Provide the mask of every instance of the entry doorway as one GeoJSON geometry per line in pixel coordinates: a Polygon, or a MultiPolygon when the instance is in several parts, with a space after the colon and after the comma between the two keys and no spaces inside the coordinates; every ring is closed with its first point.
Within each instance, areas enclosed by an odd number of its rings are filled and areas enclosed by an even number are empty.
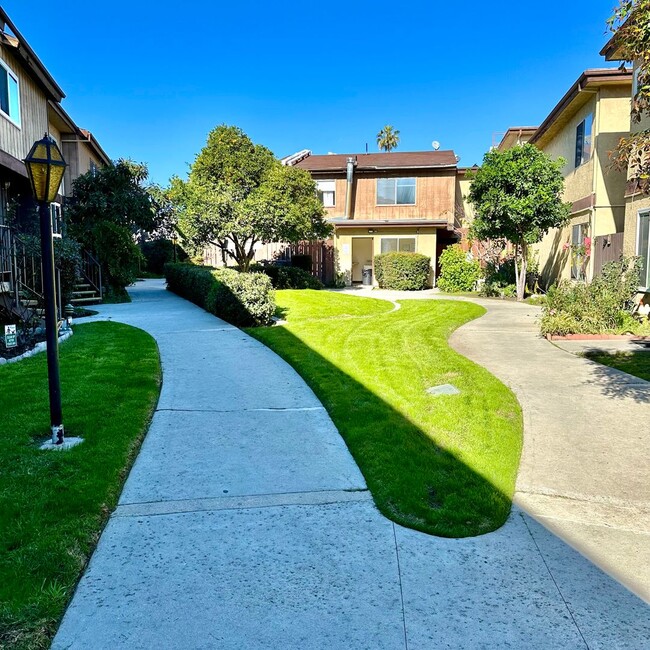
{"type": "Polygon", "coordinates": [[[363,267],[368,265],[373,266],[373,237],[354,237],[352,240],[352,282],[362,282],[362,275],[363,267]]]}

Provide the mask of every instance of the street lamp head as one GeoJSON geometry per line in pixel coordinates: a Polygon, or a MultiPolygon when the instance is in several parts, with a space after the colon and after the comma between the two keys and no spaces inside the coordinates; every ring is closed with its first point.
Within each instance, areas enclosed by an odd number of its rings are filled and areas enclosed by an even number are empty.
{"type": "Polygon", "coordinates": [[[50,202],[54,201],[59,190],[66,166],[63,156],[56,143],[49,135],[45,134],[44,138],[34,143],[28,155],[24,160],[35,197],[39,202],[50,202]]]}

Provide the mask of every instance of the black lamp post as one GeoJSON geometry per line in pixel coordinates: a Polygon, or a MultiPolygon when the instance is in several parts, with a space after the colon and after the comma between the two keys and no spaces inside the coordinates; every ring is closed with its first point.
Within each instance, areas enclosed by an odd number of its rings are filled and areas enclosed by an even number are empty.
{"type": "Polygon", "coordinates": [[[45,316],[50,412],[52,439],[52,444],[64,444],[64,428],[62,420],[61,394],[59,372],[58,345],[58,327],[56,309],[56,298],[55,275],[52,227],[49,205],[56,198],[64,173],[66,164],[56,142],[46,133],[44,138],[35,143],[24,161],[29,177],[34,195],[39,205],[40,228],[44,295],[45,301],[45,316]]]}

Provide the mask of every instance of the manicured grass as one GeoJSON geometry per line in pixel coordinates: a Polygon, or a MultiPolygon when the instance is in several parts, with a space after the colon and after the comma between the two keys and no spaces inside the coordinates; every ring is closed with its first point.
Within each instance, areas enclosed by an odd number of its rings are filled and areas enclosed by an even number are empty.
{"type": "Polygon", "coordinates": [[[617,369],[650,382],[650,352],[646,351],[639,351],[637,352],[622,352],[616,353],[594,352],[587,353],[585,356],[590,359],[597,362],[617,369]]]}
{"type": "Polygon", "coordinates": [[[277,303],[287,323],[281,326],[246,330],[287,360],[301,375],[320,398],[362,470],[379,510],[399,524],[441,536],[460,537],[485,533],[501,526],[509,514],[522,443],[522,416],[514,395],[490,373],[451,350],[446,340],[455,328],[485,312],[481,307],[468,302],[433,300],[405,300],[397,311],[386,301],[320,291],[277,291],[277,303]],[[426,388],[451,382],[462,391],[459,395],[433,397],[426,393],[426,388]]]}
{"type": "Polygon", "coordinates": [[[154,340],[141,330],[119,324],[101,322],[76,326],[74,337],[60,346],[60,357],[63,409],[66,436],[83,436],[84,443],[67,451],[40,451],[37,446],[48,437],[49,421],[46,358],[44,353],[0,369],[0,392],[2,396],[0,466],[0,648],[31,649],[47,648],[61,616],[110,512],[115,506],[124,480],[141,442],[157,402],[161,379],[159,356],[154,340]]]}

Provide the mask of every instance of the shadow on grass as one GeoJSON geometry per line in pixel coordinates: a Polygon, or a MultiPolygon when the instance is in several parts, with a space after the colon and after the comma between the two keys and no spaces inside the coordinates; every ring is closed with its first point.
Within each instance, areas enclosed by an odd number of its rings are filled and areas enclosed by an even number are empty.
{"type": "MultiPolygon", "coordinates": [[[[504,524],[510,512],[511,498],[451,453],[440,446],[414,423],[378,396],[330,362],[284,327],[245,330],[265,344],[295,368],[320,399],[346,443],[362,472],[379,510],[390,519],[404,526],[443,537],[463,537],[479,535],[495,530],[504,524]]],[[[431,396],[423,395],[430,405],[430,414],[433,419],[439,410],[456,410],[458,437],[466,434],[462,421],[464,404],[457,395],[431,396]]],[[[486,414],[486,427],[502,418],[511,419],[519,416],[514,413],[486,414]]],[[[492,444],[498,445],[499,430],[494,430],[492,444]]]]}

